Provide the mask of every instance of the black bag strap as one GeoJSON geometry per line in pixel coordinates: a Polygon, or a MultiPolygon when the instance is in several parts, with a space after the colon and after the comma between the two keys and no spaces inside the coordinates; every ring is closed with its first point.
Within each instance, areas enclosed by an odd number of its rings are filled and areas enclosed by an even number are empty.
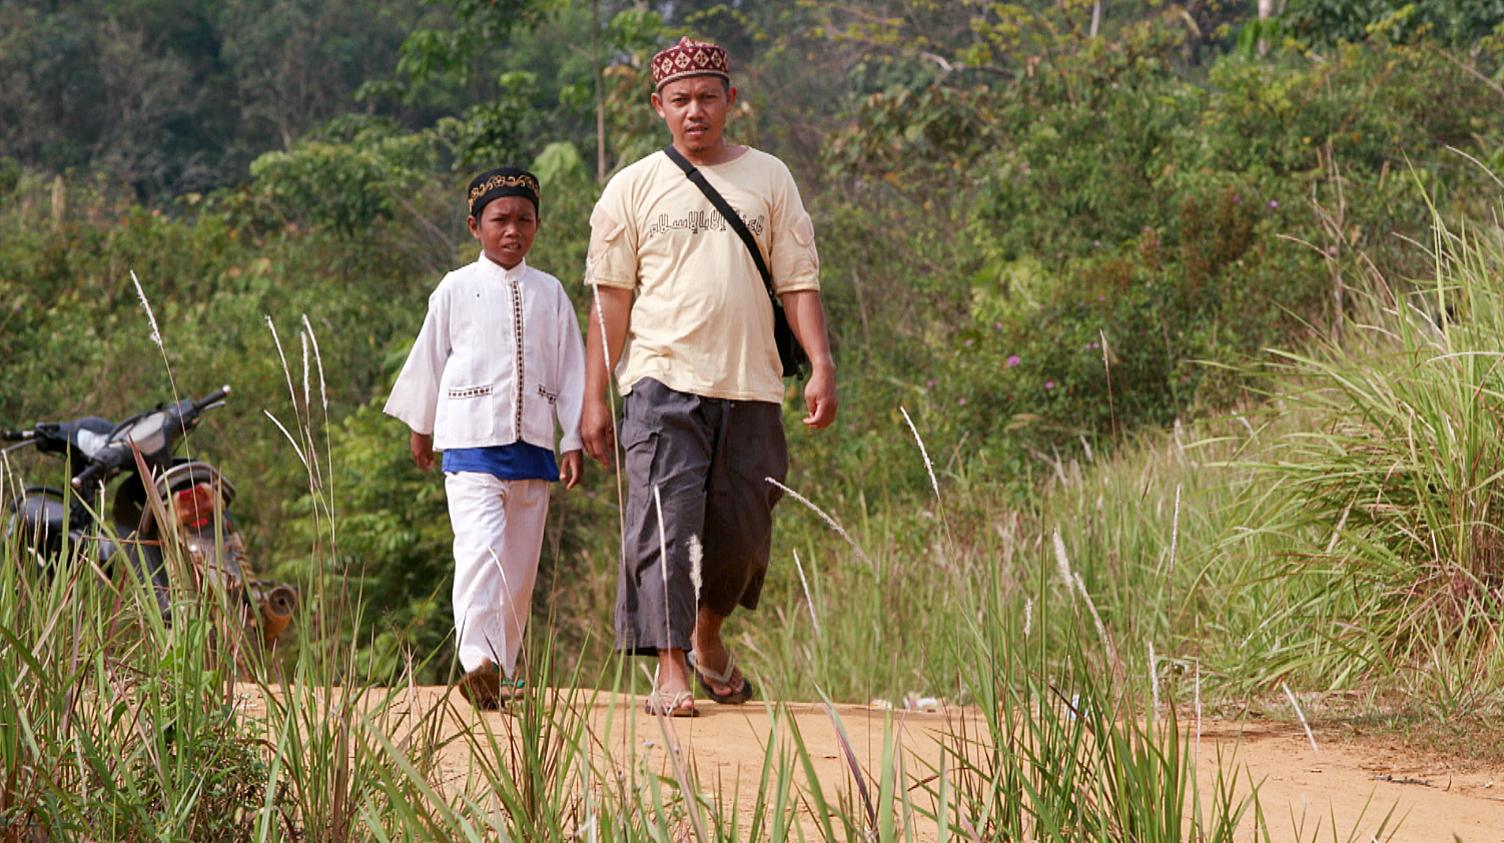
{"type": "Polygon", "coordinates": [[[739,214],[734,211],[722,195],[706,180],[705,176],[680,153],[672,144],[663,149],[665,153],[705,195],[727,223],[739,236],[746,246],[752,257],[761,276],[770,297],[776,306],[780,305],[773,287],[771,273],[754,238],[739,214]]]}

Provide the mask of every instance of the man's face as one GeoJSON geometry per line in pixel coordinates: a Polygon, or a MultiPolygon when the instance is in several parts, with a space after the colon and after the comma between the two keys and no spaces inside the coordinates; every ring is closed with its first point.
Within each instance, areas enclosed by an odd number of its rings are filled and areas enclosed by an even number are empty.
{"type": "Polygon", "coordinates": [[[524,196],[504,196],[489,202],[481,211],[479,221],[474,217],[469,218],[469,228],[473,236],[480,241],[485,256],[502,267],[510,269],[522,261],[532,246],[538,227],[538,216],[531,201],[524,196]]]}
{"type": "Polygon", "coordinates": [[[736,100],[736,88],[728,88],[721,77],[710,75],[685,77],[669,82],[651,96],[652,105],[669,129],[676,145],[689,152],[698,153],[710,151],[719,146],[729,110],[736,100]]]}

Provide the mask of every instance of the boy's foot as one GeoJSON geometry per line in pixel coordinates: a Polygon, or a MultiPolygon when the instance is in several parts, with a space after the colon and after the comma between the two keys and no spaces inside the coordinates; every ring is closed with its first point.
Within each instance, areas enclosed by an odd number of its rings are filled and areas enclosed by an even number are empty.
{"type": "Polygon", "coordinates": [[[500,687],[499,692],[503,705],[509,702],[520,700],[526,696],[526,681],[519,679],[510,679],[502,678],[499,682],[500,687]]]}
{"type": "Polygon", "coordinates": [[[475,669],[467,672],[456,683],[461,694],[478,710],[494,711],[500,709],[515,692],[513,688],[509,687],[507,696],[502,695],[501,669],[488,659],[475,669]]]}

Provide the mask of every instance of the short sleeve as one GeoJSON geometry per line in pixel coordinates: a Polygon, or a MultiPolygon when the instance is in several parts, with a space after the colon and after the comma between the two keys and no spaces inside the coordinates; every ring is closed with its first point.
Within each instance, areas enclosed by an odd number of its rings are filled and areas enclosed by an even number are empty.
{"type": "Polygon", "coordinates": [[[590,219],[591,231],[586,260],[585,283],[590,286],[596,285],[634,289],[638,282],[638,249],[630,209],[626,200],[627,192],[623,187],[620,175],[610,181],[593,209],[590,219]]]}
{"type": "Polygon", "coordinates": [[[805,209],[796,184],[786,167],[780,167],[780,178],[774,192],[770,270],[775,280],[775,288],[778,293],[819,289],[819,261],[812,219],[805,209]]]}

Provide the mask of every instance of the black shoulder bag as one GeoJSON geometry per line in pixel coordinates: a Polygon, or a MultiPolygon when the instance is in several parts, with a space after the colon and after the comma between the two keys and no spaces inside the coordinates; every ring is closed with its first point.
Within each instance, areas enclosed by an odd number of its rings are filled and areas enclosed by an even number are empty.
{"type": "Polygon", "coordinates": [[[809,365],[808,357],[791,330],[784,310],[774,290],[771,273],[753,236],[740,216],[734,211],[726,200],[676,148],[671,145],[665,148],[665,153],[705,195],[727,223],[739,236],[751,254],[772,302],[775,339],[784,377],[803,377],[809,365]]]}

